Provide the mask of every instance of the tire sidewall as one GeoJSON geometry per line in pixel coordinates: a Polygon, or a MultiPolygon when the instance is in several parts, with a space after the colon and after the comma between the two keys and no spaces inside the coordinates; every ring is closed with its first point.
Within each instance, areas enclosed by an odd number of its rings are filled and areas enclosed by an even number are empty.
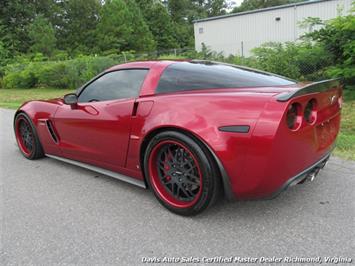
{"type": "Polygon", "coordinates": [[[32,160],[38,158],[43,157],[43,151],[42,146],[39,140],[36,129],[32,121],[28,116],[26,113],[21,112],[16,115],[14,121],[14,131],[17,143],[19,147],[19,149],[22,155],[26,158],[32,160]],[[17,122],[19,118],[25,119],[29,124],[31,128],[33,136],[34,136],[34,150],[28,155],[24,153],[20,147],[20,146],[17,133],[17,122]]]}

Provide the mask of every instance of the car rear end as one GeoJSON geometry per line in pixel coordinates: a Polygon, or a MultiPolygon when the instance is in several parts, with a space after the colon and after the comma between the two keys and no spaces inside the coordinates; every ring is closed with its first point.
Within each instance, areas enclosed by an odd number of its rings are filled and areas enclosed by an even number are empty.
{"type": "Polygon", "coordinates": [[[326,163],[335,145],[336,138],[340,127],[340,113],[342,102],[342,88],[338,80],[328,80],[303,86],[291,91],[275,95],[266,106],[257,123],[252,135],[251,144],[246,156],[243,180],[239,180],[237,195],[241,198],[267,198],[275,196],[292,185],[303,182],[307,179],[313,180],[326,163]]]}
{"type": "Polygon", "coordinates": [[[193,60],[189,62],[172,62],[163,69],[154,92],[157,97],[153,112],[156,121],[169,121],[169,125],[187,129],[192,132],[208,145],[212,152],[218,160],[225,193],[228,198],[246,199],[267,198],[277,195],[289,186],[302,181],[307,177],[313,178],[324,165],[334,147],[340,124],[340,115],[342,91],[339,81],[330,80],[307,84],[300,84],[293,80],[273,74],[245,67],[210,61],[193,60]]]}

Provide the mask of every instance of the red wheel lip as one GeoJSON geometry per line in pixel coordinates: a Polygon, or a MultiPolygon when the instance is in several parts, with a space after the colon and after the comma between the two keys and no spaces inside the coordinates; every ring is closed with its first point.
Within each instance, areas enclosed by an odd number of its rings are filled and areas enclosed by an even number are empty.
{"type": "MultiPolygon", "coordinates": [[[[31,126],[27,120],[23,117],[20,117],[16,119],[15,126],[15,130],[16,140],[21,151],[26,157],[30,157],[34,151],[35,150],[29,151],[25,145],[19,130],[19,125],[21,121],[22,121],[28,124],[28,125],[31,129],[33,135],[33,132],[31,126]]],[[[33,144],[34,146],[34,142],[32,139],[33,144]]]]}
{"type": "Polygon", "coordinates": [[[202,177],[201,170],[195,155],[194,155],[186,145],[180,142],[173,140],[165,140],[158,143],[153,149],[149,157],[148,163],[148,167],[149,177],[154,190],[159,194],[159,197],[167,203],[176,208],[188,208],[193,206],[200,198],[202,193],[203,187],[202,177]],[[179,146],[183,148],[190,154],[194,161],[196,165],[200,179],[200,187],[198,192],[193,200],[188,202],[179,200],[174,197],[166,190],[164,186],[160,181],[155,164],[157,154],[160,148],[166,144],[174,144],[179,146]]]}

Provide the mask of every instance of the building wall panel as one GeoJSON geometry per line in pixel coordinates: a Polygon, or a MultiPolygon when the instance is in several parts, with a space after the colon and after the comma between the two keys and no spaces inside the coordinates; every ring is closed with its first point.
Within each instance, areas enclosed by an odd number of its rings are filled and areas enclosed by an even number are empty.
{"type": "Polygon", "coordinates": [[[337,16],[339,7],[343,8],[342,14],[347,14],[351,7],[351,0],[329,0],[303,5],[294,5],[283,8],[273,9],[265,11],[246,14],[242,15],[225,17],[217,19],[195,22],[194,26],[195,38],[195,48],[200,52],[202,48],[202,42],[212,50],[217,52],[221,52],[226,56],[231,54],[249,56],[253,48],[257,47],[266,42],[278,42],[297,41],[302,34],[312,29],[300,27],[300,22],[309,17],[318,17],[324,20],[328,20],[337,16]]]}

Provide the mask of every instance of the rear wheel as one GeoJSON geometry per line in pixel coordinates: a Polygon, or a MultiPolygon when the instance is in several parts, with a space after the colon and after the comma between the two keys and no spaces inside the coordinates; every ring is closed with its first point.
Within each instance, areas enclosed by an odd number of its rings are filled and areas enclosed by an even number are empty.
{"type": "Polygon", "coordinates": [[[167,131],[159,134],[154,137],[148,145],[145,156],[144,164],[145,174],[149,184],[158,200],[167,208],[173,212],[182,215],[194,215],[205,209],[213,203],[217,197],[219,190],[219,178],[213,161],[200,145],[191,138],[181,133],[172,131],[167,131]]]}
{"type": "Polygon", "coordinates": [[[30,118],[24,113],[19,113],[15,118],[14,126],[16,139],[20,150],[23,155],[28,159],[32,160],[40,158],[44,156],[43,150],[41,145],[35,128],[30,118]]]}

